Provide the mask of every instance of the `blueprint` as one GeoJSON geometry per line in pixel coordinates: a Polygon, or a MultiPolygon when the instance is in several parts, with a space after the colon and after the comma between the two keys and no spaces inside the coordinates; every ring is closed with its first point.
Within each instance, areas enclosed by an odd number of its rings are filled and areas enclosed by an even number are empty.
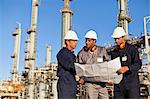
{"type": "Polygon", "coordinates": [[[116,73],[119,68],[121,68],[120,58],[118,58],[120,57],[116,58],[110,61],[101,63],[93,64],[83,64],[75,63],[75,67],[77,75],[80,77],[84,77],[86,81],[99,82],[112,82],[116,84],[120,82],[122,79],[122,74],[119,75],[116,73]]]}

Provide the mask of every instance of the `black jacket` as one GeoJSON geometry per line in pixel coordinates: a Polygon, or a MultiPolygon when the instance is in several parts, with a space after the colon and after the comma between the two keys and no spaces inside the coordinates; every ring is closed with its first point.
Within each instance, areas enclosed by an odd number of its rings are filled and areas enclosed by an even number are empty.
{"type": "Polygon", "coordinates": [[[128,66],[129,70],[129,71],[124,74],[123,75],[123,80],[120,82],[124,82],[129,88],[139,86],[139,82],[138,71],[141,67],[141,60],[139,58],[139,54],[138,49],[134,46],[130,44],[126,43],[125,48],[121,49],[118,48],[111,52],[111,58],[113,59],[117,57],[120,57],[122,67],[123,66],[128,66]]]}

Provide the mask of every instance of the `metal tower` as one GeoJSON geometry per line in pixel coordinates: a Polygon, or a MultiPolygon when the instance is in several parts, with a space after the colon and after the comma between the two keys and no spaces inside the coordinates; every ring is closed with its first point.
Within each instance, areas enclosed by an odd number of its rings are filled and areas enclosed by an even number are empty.
{"type": "Polygon", "coordinates": [[[65,45],[64,38],[65,34],[68,30],[72,30],[72,18],[73,12],[71,10],[69,4],[70,6],[70,1],[73,1],[71,0],[63,0],[64,2],[64,7],[61,11],[62,15],[62,45],[60,46],[64,47],[65,45]]]}
{"type": "Polygon", "coordinates": [[[149,78],[148,76],[150,82],[150,44],[149,43],[150,37],[147,32],[147,24],[149,23],[150,25],[150,16],[146,16],[148,17],[144,17],[144,29],[145,39],[145,43],[146,51],[148,62],[148,68],[149,78]]]}
{"type": "Polygon", "coordinates": [[[51,46],[47,46],[46,49],[46,66],[50,65],[51,61],[51,46]]]}
{"type": "Polygon", "coordinates": [[[18,78],[17,80],[18,76],[18,72],[17,74],[19,64],[19,60],[20,52],[20,46],[21,32],[21,25],[22,24],[18,23],[19,26],[17,27],[15,33],[14,31],[12,35],[15,36],[15,43],[13,55],[11,57],[13,60],[12,73],[12,80],[14,84],[17,83],[18,83],[18,78]]]}
{"type": "Polygon", "coordinates": [[[30,39],[28,35],[26,42],[25,40],[26,45],[25,56],[25,71],[28,72],[30,67],[29,66],[29,53],[30,43],[30,39]]]}
{"type": "Polygon", "coordinates": [[[119,26],[123,27],[127,34],[128,37],[128,23],[131,22],[131,19],[128,14],[128,0],[117,0],[118,2],[118,10],[119,8],[118,14],[119,12],[118,19],[118,26],[119,26]]]}
{"type": "Polygon", "coordinates": [[[28,90],[29,88],[28,95],[28,99],[34,99],[34,71],[35,67],[36,53],[36,37],[37,25],[38,9],[39,5],[39,1],[37,0],[32,0],[32,10],[31,23],[31,27],[28,32],[29,36],[29,42],[30,40],[29,47],[29,59],[28,57],[29,61],[29,72],[28,76],[29,84],[28,90]]]}

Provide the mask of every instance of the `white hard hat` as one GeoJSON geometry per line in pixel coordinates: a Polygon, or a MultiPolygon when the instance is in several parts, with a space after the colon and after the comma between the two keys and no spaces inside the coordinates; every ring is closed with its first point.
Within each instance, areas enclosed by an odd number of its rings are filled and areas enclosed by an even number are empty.
{"type": "Polygon", "coordinates": [[[112,35],[113,38],[119,38],[126,35],[126,34],[125,30],[121,27],[116,27],[114,30],[113,34],[112,35]]]}
{"type": "Polygon", "coordinates": [[[64,38],[64,40],[79,40],[76,33],[74,31],[70,30],[69,30],[66,34],[64,38]]]}
{"type": "Polygon", "coordinates": [[[97,39],[97,35],[95,31],[94,30],[90,30],[86,33],[85,38],[97,39]]]}

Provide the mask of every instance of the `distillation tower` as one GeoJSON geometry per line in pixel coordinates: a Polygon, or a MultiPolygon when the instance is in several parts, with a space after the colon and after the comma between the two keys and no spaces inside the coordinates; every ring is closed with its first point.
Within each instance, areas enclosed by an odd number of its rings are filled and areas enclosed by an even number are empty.
{"type": "Polygon", "coordinates": [[[131,23],[131,19],[128,14],[128,0],[117,0],[118,2],[118,14],[119,12],[118,17],[118,26],[123,27],[127,34],[128,37],[128,25],[130,21],[131,23]]]}
{"type": "Polygon", "coordinates": [[[39,1],[37,0],[32,0],[32,11],[31,22],[31,26],[27,33],[29,34],[29,40],[27,40],[27,49],[29,49],[27,53],[25,54],[29,56],[27,58],[28,62],[28,66],[24,66],[26,67],[29,67],[28,76],[28,81],[29,85],[27,89],[28,89],[28,99],[34,99],[34,71],[35,67],[36,53],[36,37],[37,25],[38,9],[39,5],[39,1]]]}
{"type": "Polygon", "coordinates": [[[18,79],[18,74],[19,60],[20,56],[19,58],[20,54],[20,46],[21,32],[21,25],[22,24],[18,23],[19,26],[17,27],[15,33],[14,31],[12,35],[15,37],[15,45],[14,43],[15,47],[14,45],[14,51],[12,56],[11,57],[13,60],[12,73],[12,80],[13,84],[19,83],[17,77],[18,79]]]}
{"type": "Polygon", "coordinates": [[[51,64],[51,46],[47,46],[46,51],[47,52],[46,57],[46,63],[42,67],[38,68],[35,63],[36,57],[36,40],[37,22],[38,13],[39,1],[37,0],[32,0],[32,11],[31,22],[31,26],[28,32],[26,33],[30,34],[27,36],[26,44],[25,59],[25,66],[24,81],[25,91],[21,94],[25,96],[21,96],[26,99],[53,99],[53,96],[55,99],[57,98],[56,87],[55,89],[56,85],[57,79],[55,81],[56,74],[56,70],[57,64],[51,64]]]}
{"type": "Polygon", "coordinates": [[[68,30],[72,30],[72,17],[73,13],[71,9],[70,8],[70,1],[73,1],[71,0],[63,0],[64,2],[64,7],[61,11],[62,15],[62,42],[61,40],[62,44],[61,46],[64,47],[65,45],[64,38],[65,34],[68,30]]]}
{"type": "Polygon", "coordinates": [[[25,69],[26,74],[29,70],[29,52],[30,48],[29,50],[30,46],[29,47],[30,43],[30,40],[28,35],[26,42],[25,40],[26,45],[25,43],[26,47],[25,52],[25,66],[24,64],[25,68],[25,69]]]}
{"type": "Polygon", "coordinates": [[[16,28],[15,32],[11,33],[13,34],[11,35],[15,37],[14,49],[13,54],[11,57],[13,60],[12,69],[11,73],[12,75],[11,80],[5,80],[1,82],[0,83],[0,99],[18,99],[20,92],[23,90],[24,86],[23,88],[21,81],[22,77],[18,72],[19,62],[20,56],[19,58],[20,54],[20,49],[21,33],[21,25],[22,24],[18,23],[18,27],[16,28]]]}
{"type": "Polygon", "coordinates": [[[48,66],[51,62],[51,49],[52,51],[51,46],[47,46],[46,49],[46,54],[47,52],[46,57],[46,66],[48,66]]]}

